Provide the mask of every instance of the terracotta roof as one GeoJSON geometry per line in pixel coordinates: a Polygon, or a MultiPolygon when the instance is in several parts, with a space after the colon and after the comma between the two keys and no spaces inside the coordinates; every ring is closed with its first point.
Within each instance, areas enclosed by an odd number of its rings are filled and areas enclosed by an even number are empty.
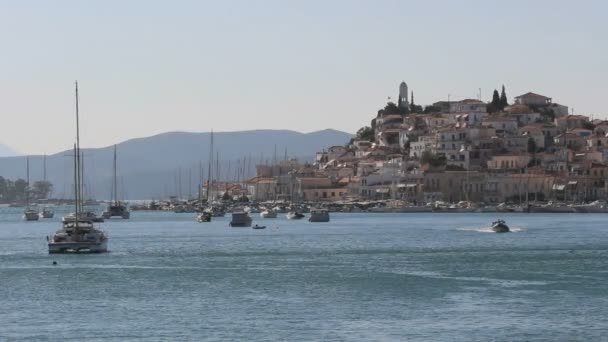
{"type": "Polygon", "coordinates": [[[537,97],[541,97],[545,99],[549,99],[551,98],[542,95],[531,92],[528,92],[528,93],[515,97],[517,99],[524,97],[532,96],[537,97]]]}

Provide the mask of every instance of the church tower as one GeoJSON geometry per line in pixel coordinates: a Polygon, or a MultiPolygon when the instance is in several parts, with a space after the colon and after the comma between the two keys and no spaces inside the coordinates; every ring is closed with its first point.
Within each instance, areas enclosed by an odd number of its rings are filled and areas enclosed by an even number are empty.
{"type": "Polygon", "coordinates": [[[398,107],[403,108],[409,108],[408,93],[408,87],[406,83],[402,82],[399,87],[398,107]]]}

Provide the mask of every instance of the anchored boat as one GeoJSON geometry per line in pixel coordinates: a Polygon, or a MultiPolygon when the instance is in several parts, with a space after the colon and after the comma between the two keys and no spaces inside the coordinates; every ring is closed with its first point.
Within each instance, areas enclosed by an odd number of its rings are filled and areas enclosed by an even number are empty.
{"type": "Polygon", "coordinates": [[[82,184],[83,176],[81,164],[81,156],[79,144],[78,92],[78,87],[76,82],[76,143],[74,146],[74,185],[75,212],[63,218],[62,227],[53,234],[47,237],[49,253],[100,253],[107,252],[108,240],[108,235],[100,229],[94,226],[93,220],[86,218],[87,213],[83,211],[83,202],[82,200],[83,188],[82,184]]]}
{"type": "Polygon", "coordinates": [[[232,227],[251,227],[252,222],[252,218],[250,217],[248,213],[241,210],[242,211],[234,211],[232,214],[232,218],[229,224],[231,228],[232,227]]]}
{"type": "Polygon", "coordinates": [[[329,212],[327,209],[311,209],[311,214],[309,220],[309,222],[328,222],[330,221],[330,217],[329,212]]]}

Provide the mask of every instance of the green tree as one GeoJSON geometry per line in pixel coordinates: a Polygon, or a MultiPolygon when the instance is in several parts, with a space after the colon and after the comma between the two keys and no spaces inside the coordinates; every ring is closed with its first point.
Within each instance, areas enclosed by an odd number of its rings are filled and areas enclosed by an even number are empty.
{"type": "Polygon", "coordinates": [[[32,187],[32,191],[34,198],[39,199],[49,198],[48,197],[52,190],[53,186],[49,181],[35,181],[32,187]]]}
{"type": "Polygon", "coordinates": [[[5,178],[1,176],[0,177],[0,201],[5,200],[6,200],[7,193],[8,191],[7,182],[5,178]]]}
{"type": "Polygon", "coordinates": [[[495,89],[493,93],[492,101],[491,102],[488,106],[487,108],[488,112],[492,113],[497,112],[501,110],[500,106],[500,96],[497,90],[495,89]]]}
{"type": "Polygon", "coordinates": [[[502,89],[499,101],[500,106],[501,110],[502,110],[509,105],[508,102],[504,85],[502,85],[502,89]]]}
{"type": "Polygon", "coordinates": [[[537,149],[537,146],[535,141],[531,136],[528,140],[527,145],[527,149],[528,153],[535,153],[537,149]]]}
{"type": "Polygon", "coordinates": [[[375,134],[374,130],[370,127],[366,126],[359,129],[356,134],[357,139],[369,141],[374,141],[375,134]]]}
{"type": "Polygon", "coordinates": [[[447,164],[447,160],[445,156],[441,155],[436,155],[429,151],[424,151],[421,156],[420,161],[421,164],[428,164],[434,167],[438,167],[443,166],[447,164]]]}
{"type": "Polygon", "coordinates": [[[22,179],[17,179],[13,184],[13,190],[14,196],[13,200],[25,200],[26,198],[26,192],[28,187],[26,181],[22,179]]]}
{"type": "Polygon", "coordinates": [[[432,105],[429,105],[425,106],[423,111],[425,114],[436,113],[440,112],[440,108],[432,105]]]}

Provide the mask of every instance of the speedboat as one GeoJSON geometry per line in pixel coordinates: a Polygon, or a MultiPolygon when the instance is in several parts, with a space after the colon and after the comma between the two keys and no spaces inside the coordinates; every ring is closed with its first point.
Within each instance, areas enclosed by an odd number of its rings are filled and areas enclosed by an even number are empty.
{"type": "Polygon", "coordinates": [[[305,217],[306,216],[298,211],[292,210],[293,211],[289,211],[286,215],[287,219],[292,220],[301,219],[305,217]]]}
{"type": "Polygon", "coordinates": [[[326,209],[311,209],[311,214],[309,218],[309,222],[329,222],[330,220],[329,211],[326,209]]]}
{"type": "Polygon", "coordinates": [[[498,220],[494,222],[493,222],[491,226],[492,231],[496,232],[497,233],[503,233],[510,232],[510,230],[504,220],[498,220]]]}
{"type": "Polygon", "coordinates": [[[23,217],[25,221],[37,221],[39,218],[38,211],[28,207],[24,211],[24,213],[23,217]]]}
{"type": "Polygon", "coordinates": [[[277,213],[276,211],[271,209],[269,211],[268,209],[261,212],[260,215],[263,218],[277,218],[277,213]]]}
{"type": "Polygon", "coordinates": [[[93,225],[93,221],[82,219],[63,221],[63,227],[47,238],[49,251],[50,254],[61,253],[102,253],[107,252],[108,237],[106,233],[93,225]]]}
{"type": "Polygon", "coordinates": [[[212,216],[213,215],[209,212],[205,212],[205,211],[197,215],[197,222],[211,222],[212,216]]]}
{"type": "Polygon", "coordinates": [[[257,224],[253,226],[252,229],[264,229],[267,227],[265,226],[261,226],[257,224]]]}
{"type": "Polygon", "coordinates": [[[54,217],[54,213],[52,209],[49,207],[44,207],[42,211],[39,213],[39,217],[45,219],[49,219],[54,217]]]}

